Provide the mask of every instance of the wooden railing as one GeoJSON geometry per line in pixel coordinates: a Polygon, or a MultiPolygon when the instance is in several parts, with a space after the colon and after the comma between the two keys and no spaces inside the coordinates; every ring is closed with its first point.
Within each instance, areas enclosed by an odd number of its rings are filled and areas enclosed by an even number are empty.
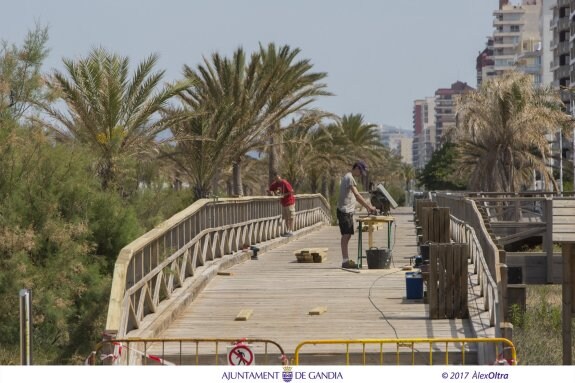
{"type": "MultiPolygon", "coordinates": [[[[280,236],[282,231],[281,207],[277,197],[244,197],[237,198],[203,199],[196,202],[123,248],[120,253],[115,265],[106,326],[106,335],[112,337],[126,337],[131,330],[140,329],[154,322],[158,323],[173,317],[174,301],[179,301],[177,306],[181,306],[183,301],[190,301],[219,270],[249,258],[251,246],[263,244],[280,236]]],[[[312,195],[297,195],[296,200],[296,214],[294,229],[299,230],[329,223],[331,219],[329,204],[320,194],[312,195]]]]}
{"type": "Polygon", "coordinates": [[[450,208],[451,215],[460,220],[465,222],[474,229],[489,271],[498,285],[500,280],[498,267],[499,263],[499,250],[491,238],[486,228],[479,211],[474,201],[464,196],[452,194],[443,194],[437,193],[435,198],[439,206],[450,208]]]}
{"type": "Polygon", "coordinates": [[[470,261],[473,266],[473,273],[477,275],[477,282],[479,285],[480,293],[483,298],[484,306],[481,308],[489,313],[489,325],[494,328],[496,337],[500,337],[500,326],[502,318],[497,315],[499,311],[500,304],[497,284],[491,274],[478,239],[474,229],[465,222],[452,216],[451,223],[452,238],[457,242],[462,243],[467,243],[469,246],[469,251],[470,261]]]}
{"type": "MultiPolygon", "coordinates": [[[[481,215],[474,201],[461,195],[436,193],[435,198],[440,207],[450,207],[452,239],[457,242],[468,243],[470,258],[474,266],[473,270],[477,278],[476,283],[479,287],[479,294],[483,302],[483,307],[476,308],[472,306],[477,300],[470,296],[468,308],[470,312],[470,319],[476,336],[481,337],[485,336],[498,338],[502,336],[501,326],[504,321],[506,278],[506,266],[502,263],[500,251],[492,240],[486,228],[481,215]],[[488,314],[488,325],[481,325],[482,314],[476,310],[482,310],[488,314]]],[[[478,351],[478,358],[481,364],[494,358],[492,351],[481,347],[478,351]]],[[[472,289],[474,285],[470,284],[470,293],[474,294],[472,289]]]]}

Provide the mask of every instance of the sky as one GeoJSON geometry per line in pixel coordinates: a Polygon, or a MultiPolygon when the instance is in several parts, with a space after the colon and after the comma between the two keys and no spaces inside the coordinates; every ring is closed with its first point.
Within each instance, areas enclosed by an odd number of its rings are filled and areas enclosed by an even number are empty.
{"type": "Polygon", "coordinates": [[[362,114],[365,122],[412,130],[413,100],[433,96],[437,88],[445,88],[457,81],[463,81],[476,88],[475,60],[493,31],[493,12],[499,6],[497,0],[163,0],[0,0],[0,40],[20,45],[29,31],[37,24],[49,27],[49,55],[44,65],[44,71],[63,70],[62,58],[83,58],[93,47],[102,47],[129,58],[133,66],[154,52],[160,56],[157,68],[166,70],[165,81],[174,81],[181,78],[184,63],[194,68],[215,52],[230,57],[239,46],[250,53],[271,42],[300,49],[299,58],[311,60],[313,71],[328,73],[324,82],[333,96],[319,98],[313,106],[341,116],[345,114],[362,114]]]}

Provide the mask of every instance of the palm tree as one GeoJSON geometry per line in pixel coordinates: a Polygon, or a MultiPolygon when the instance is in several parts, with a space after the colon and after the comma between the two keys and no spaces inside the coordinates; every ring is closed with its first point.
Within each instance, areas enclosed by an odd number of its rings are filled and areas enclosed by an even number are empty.
{"type": "Polygon", "coordinates": [[[414,167],[409,164],[403,163],[401,164],[402,176],[404,181],[405,191],[409,192],[411,184],[411,181],[416,178],[414,177],[416,176],[414,167]]]}
{"type": "Polygon", "coordinates": [[[530,75],[511,72],[486,82],[478,90],[464,94],[459,102],[457,111],[458,123],[454,135],[461,158],[460,171],[469,174],[469,188],[473,190],[514,192],[530,184],[535,170],[546,180],[546,184],[557,185],[547,163],[552,154],[546,135],[553,134],[559,129],[565,129],[573,124],[572,118],[563,112],[563,105],[557,91],[547,88],[534,87],[530,75]]]}
{"type": "Polygon", "coordinates": [[[332,93],[325,91],[326,85],[320,82],[328,75],[323,72],[311,72],[313,66],[309,59],[299,60],[300,48],[293,49],[286,45],[279,47],[270,42],[266,48],[260,44],[261,73],[265,76],[273,80],[272,91],[265,107],[268,113],[272,114],[272,122],[268,127],[269,145],[268,149],[269,159],[269,182],[273,179],[272,174],[278,170],[278,155],[282,145],[277,145],[277,141],[281,138],[281,128],[280,121],[286,117],[296,112],[302,115],[299,120],[318,124],[324,117],[330,117],[327,113],[314,110],[308,110],[307,107],[319,96],[328,96],[332,93]]]}
{"type": "MultiPolygon", "coordinates": [[[[171,133],[176,139],[176,147],[164,146],[162,152],[165,157],[172,161],[178,172],[186,176],[190,183],[193,190],[195,200],[208,197],[210,191],[217,192],[217,190],[212,190],[215,179],[226,165],[227,137],[221,126],[207,115],[199,113],[170,126],[171,133]]],[[[187,113],[180,110],[173,110],[169,113],[187,113]]]]}
{"type": "Polygon", "coordinates": [[[157,146],[156,137],[174,121],[158,115],[171,98],[186,88],[189,84],[166,85],[157,92],[165,71],[152,72],[159,56],[151,55],[138,65],[133,76],[129,79],[129,59],[96,47],[87,57],[76,61],[67,59],[63,60],[67,74],[56,71],[48,83],[49,87],[57,93],[66,106],[65,110],[51,105],[44,105],[44,110],[54,119],[54,123],[44,121],[44,125],[53,131],[61,140],[78,142],[96,154],[99,159],[97,166],[97,174],[104,190],[114,185],[120,172],[119,165],[123,159],[150,153],[157,146]]]}
{"type": "Polygon", "coordinates": [[[315,183],[319,177],[327,172],[327,166],[339,157],[338,153],[334,153],[331,137],[320,122],[325,118],[334,118],[335,116],[319,112],[314,115],[307,114],[292,122],[282,130],[282,150],[280,172],[284,177],[290,181],[295,190],[302,190],[307,181],[310,190],[315,192],[319,189],[315,183]]]}
{"type": "MultiPolygon", "coordinates": [[[[180,127],[180,131],[183,135],[183,140],[190,140],[196,143],[187,149],[185,145],[179,146],[187,156],[184,160],[188,162],[185,166],[194,171],[196,180],[210,181],[217,184],[217,170],[233,164],[234,173],[240,180],[235,186],[232,194],[243,195],[239,169],[244,156],[252,147],[260,132],[258,124],[261,117],[257,114],[263,109],[268,97],[268,91],[262,82],[258,71],[259,55],[253,54],[248,64],[244,49],[238,48],[231,59],[226,58],[217,53],[212,54],[210,62],[206,58],[203,65],[198,65],[196,70],[184,65],[184,76],[195,84],[181,94],[181,98],[186,110],[198,116],[191,123],[197,125],[186,128],[180,127]],[[200,169],[201,164],[196,163],[195,152],[201,142],[203,155],[210,157],[210,161],[205,161],[205,165],[213,169],[200,169]],[[202,170],[205,175],[199,175],[202,170]]],[[[209,183],[204,183],[199,187],[203,188],[209,183]]]]}
{"type": "MultiPolygon", "coordinates": [[[[275,135],[279,129],[281,121],[292,114],[304,110],[315,96],[329,94],[322,89],[326,86],[317,82],[326,76],[322,73],[308,73],[312,65],[306,60],[294,62],[299,50],[293,50],[287,46],[276,49],[272,43],[266,48],[261,47],[259,52],[252,54],[249,61],[241,48],[237,49],[231,59],[224,58],[217,53],[213,54],[210,62],[206,60],[195,71],[186,65],[183,72],[187,78],[194,80],[196,84],[186,93],[186,102],[192,110],[199,111],[203,114],[218,116],[213,122],[219,125],[219,129],[224,131],[226,140],[226,157],[233,169],[233,195],[243,195],[241,175],[242,162],[245,155],[251,151],[255,151],[267,144],[271,135],[275,135]]],[[[273,141],[270,147],[276,147],[273,141]]]]}
{"type": "MultiPolygon", "coordinates": [[[[334,139],[334,146],[340,148],[346,155],[347,164],[349,165],[358,159],[363,159],[372,167],[376,166],[384,159],[386,152],[377,131],[377,125],[365,123],[362,114],[351,114],[349,115],[344,115],[339,123],[335,126],[329,127],[334,139]]],[[[366,188],[368,180],[364,177],[362,184],[366,188]]]]}

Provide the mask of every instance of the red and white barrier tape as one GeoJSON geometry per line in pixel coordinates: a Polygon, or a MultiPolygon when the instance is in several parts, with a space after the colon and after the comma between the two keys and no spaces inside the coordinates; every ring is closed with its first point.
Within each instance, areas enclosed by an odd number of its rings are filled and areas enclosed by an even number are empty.
{"type": "Polygon", "coordinates": [[[107,359],[111,359],[113,363],[122,356],[122,351],[124,348],[128,351],[132,351],[145,357],[149,359],[157,362],[163,365],[169,365],[174,366],[175,364],[155,355],[146,353],[129,347],[130,346],[124,346],[118,342],[111,343],[115,346],[115,350],[113,354],[101,354],[99,359],[103,361],[107,359]],[[116,351],[117,348],[117,353],[116,351]]]}

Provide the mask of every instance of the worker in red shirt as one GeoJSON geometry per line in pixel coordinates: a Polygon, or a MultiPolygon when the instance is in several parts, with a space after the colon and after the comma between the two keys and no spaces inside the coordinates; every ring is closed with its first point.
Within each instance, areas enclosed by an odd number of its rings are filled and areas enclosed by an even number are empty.
{"type": "Polygon", "coordinates": [[[269,187],[267,194],[283,196],[280,200],[282,207],[282,218],[284,219],[286,227],[286,232],[281,235],[288,237],[293,236],[294,221],[295,215],[295,194],[291,184],[277,173],[275,175],[275,180],[269,187]]]}

